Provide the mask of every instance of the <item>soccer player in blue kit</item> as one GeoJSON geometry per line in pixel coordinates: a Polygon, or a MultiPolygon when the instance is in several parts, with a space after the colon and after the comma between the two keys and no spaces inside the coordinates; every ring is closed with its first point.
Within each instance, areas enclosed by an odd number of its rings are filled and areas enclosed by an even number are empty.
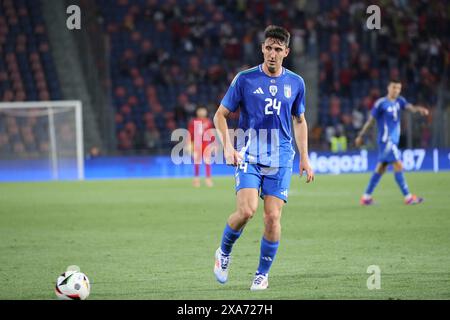
{"type": "Polygon", "coordinates": [[[276,26],[270,26],[265,29],[265,40],[262,44],[263,63],[255,67],[238,73],[232,82],[214,117],[214,123],[220,140],[224,148],[224,154],[227,164],[235,166],[236,211],[230,215],[223,232],[221,244],[215,254],[214,274],[219,282],[223,284],[227,281],[230,266],[232,246],[239,237],[248,221],[252,218],[258,208],[258,195],[264,200],[264,233],[261,240],[259,264],[250,290],[265,290],[268,286],[268,275],[279,245],[281,230],[280,220],[283,205],[287,200],[295,152],[292,145],[292,122],[296,142],[300,155],[300,177],[305,170],[308,183],[314,180],[314,174],[309,162],[308,153],[308,137],[307,124],[304,116],[305,108],[305,84],[302,77],[283,67],[283,60],[289,53],[290,34],[286,29],[276,26]],[[247,135],[237,135],[237,146],[235,150],[227,124],[226,116],[240,108],[239,129],[247,135]]]}
{"type": "Polygon", "coordinates": [[[392,79],[389,83],[387,96],[381,98],[376,101],[366,122],[355,140],[355,145],[360,147],[363,143],[363,137],[376,121],[378,132],[377,140],[379,151],[378,163],[366,189],[360,200],[361,205],[373,205],[372,193],[386,170],[388,165],[392,163],[394,171],[394,177],[404,197],[405,204],[410,205],[422,203],[423,199],[409,192],[409,189],[403,174],[403,168],[399,153],[398,146],[400,135],[400,131],[401,111],[406,110],[414,113],[419,112],[420,115],[424,116],[428,115],[428,110],[420,106],[415,106],[408,102],[404,97],[400,95],[402,85],[400,81],[396,79],[392,79]]]}

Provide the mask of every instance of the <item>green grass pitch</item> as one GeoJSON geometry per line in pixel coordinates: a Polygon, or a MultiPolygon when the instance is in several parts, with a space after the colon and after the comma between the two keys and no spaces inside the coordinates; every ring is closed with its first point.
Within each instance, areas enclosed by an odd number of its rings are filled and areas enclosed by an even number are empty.
{"type": "Polygon", "coordinates": [[[91,299],[402,299],[450,299],[450,172],[442,173],[407,173],[406,178],[411,190],[425,198],[425,202],[417,206],[406,207],[391,173],[384,176],[374,194],[377,204],[371,207],[360,207],[358,200],[369,179],[369,174],[332,176],[318,175],[315,182],[307,185],[304,178],[293,177],[288,204],[284,208],[282,218],[282,237],[279,250],[271,270],[269,290],[253,293],[249,289],[258,261],[260,240],[263,228],[261,202],[256,215],[250,222],[234,248],[229,280],[226,285],[220,285],[213,276],[214,252],[218,246],[227,217],[235,209],[234,177],[216,178],[214,188],[192,189],[190,179],[154,180],[149,179],[102,181],[34,183],[0,183],[0,299],[56,299],[53,290],[57,276],[69,265],[79,265],[92,281],[91,299]],[[367,290],[367,267],[375,264],[381,268],[381,289],[367,290]]]}

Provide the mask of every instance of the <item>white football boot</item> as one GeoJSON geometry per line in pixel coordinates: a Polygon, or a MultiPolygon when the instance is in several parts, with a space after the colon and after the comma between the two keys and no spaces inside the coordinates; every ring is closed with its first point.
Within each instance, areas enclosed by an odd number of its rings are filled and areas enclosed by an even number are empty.
{"type": "Polygon", "coordinates": [[[215,254],[215,258],[214,273],[216,277],[217,281],[223,284],[227,281],[230,262],[231,262],[231,256],[229,255],[224,255],[220,247],[216,250],[215,254]]]}
{"type": "Polygon", "coordinates": [[[256,273],[251,287],[250,290],[254,291],[259,290],[263,290],[267,289],[268,285],[268,274],[264,274],[256,273]]]}

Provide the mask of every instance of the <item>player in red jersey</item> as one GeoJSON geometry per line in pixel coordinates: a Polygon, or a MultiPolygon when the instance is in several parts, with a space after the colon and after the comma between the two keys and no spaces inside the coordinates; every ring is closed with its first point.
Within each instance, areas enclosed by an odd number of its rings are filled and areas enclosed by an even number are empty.
{"type": "Polygon", "coordinates": [[[214,142],[214,136],[211,131],[207,131],[214,128],[214,124],[208,117],[208,112],[206,108],[201,106],[196,109],[196,117],[189,121],[188,128],[190,134],[191,142],[190,150],[193,156],[194,162],[194,177],[193,184],[196,188],[200,186],[200,179],[199,175],[201,163],[205,163],[206,176],[205,183],[209,188],[213,186],[211,175],[211,155],[209,151],[212,148],[207,148],[210,143],[214,142]]]}

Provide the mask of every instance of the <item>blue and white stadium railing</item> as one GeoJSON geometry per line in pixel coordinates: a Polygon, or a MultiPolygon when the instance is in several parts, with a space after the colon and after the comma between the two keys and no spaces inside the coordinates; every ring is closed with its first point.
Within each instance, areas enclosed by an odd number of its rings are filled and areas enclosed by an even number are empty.
{"type": "MultiPolygon", "coordinates": [[[[110,179],[133,178],[180,178],[193,176],[193,164],[174,164],[170,156],[130,156],[128,157],[99,157],[85,160],[85,179],[110,179]]],[[[310,152],[311,164],[316,174],[364,173],[373,171],[377,162],[377,151],[357,151],[335,154],[328,152],[310,152]]],[[[450,170],[450,149],[406,149],[401,152],[402,161],[406,171],[426,171],[437,172],[450,170]]],[[[41,170],[47,165],[38,160],[15,160],[13,161],[0,161],[0,181],[40,181],[53,180],[51,170],[41,170]]],[[[223,164],[212,164],[213,176],[230,175],[234,174],[234,168],[223,164]]],[[[72,168],[65,174],[64,167],[60,167],[59,180],[72,180],[76,179],[72,168]]],[[[294,172],[298,172],[298,154],[294,162],[294,172]]],[[[201,165],[201,175],[205,167],[201,165]]]]}

